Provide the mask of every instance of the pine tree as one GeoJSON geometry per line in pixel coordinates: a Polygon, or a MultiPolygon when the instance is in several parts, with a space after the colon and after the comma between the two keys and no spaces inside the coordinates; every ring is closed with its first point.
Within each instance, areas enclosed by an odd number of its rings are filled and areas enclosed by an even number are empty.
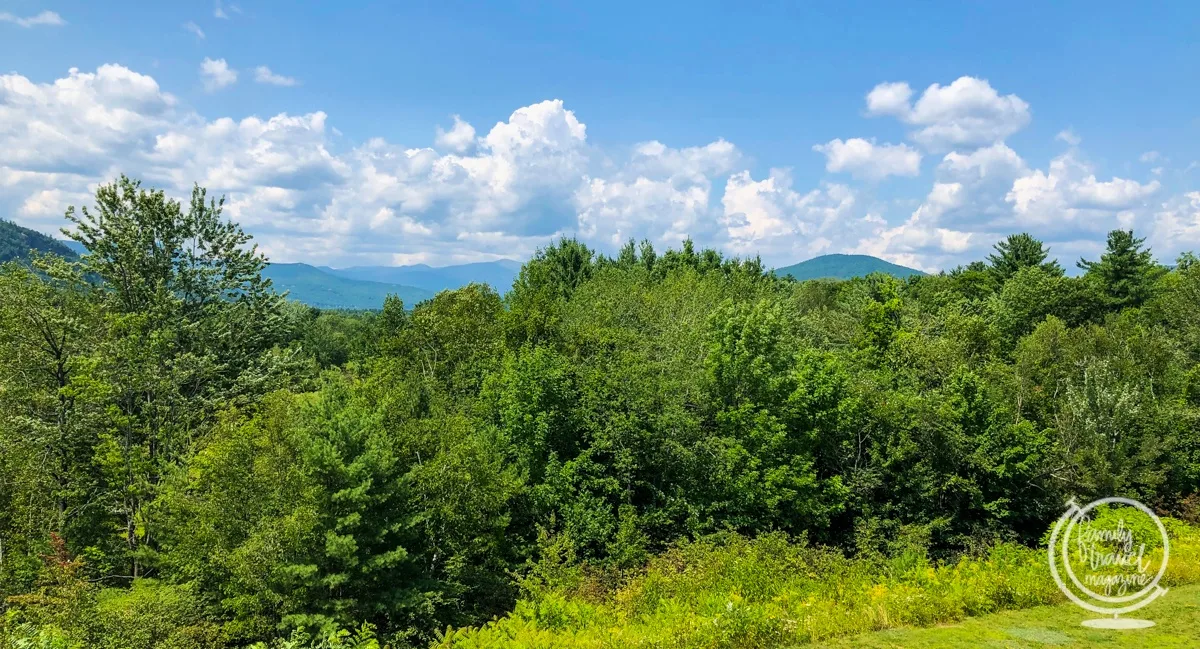
{"type": "Polygon", "coordinates": [[[1152,293],[1153,285],[1166,270],[1154,261],[1150,248],[1143,249],[1144,238],[1136,238],[1131,230],[1114,230],[1108,234],[1106,251],[1097,263],[1081,259],[1078,263],[1079,268],[1085,270],[1089,278],[1093,278],[1099,282],[1111,308],[1116,310],[1139,306],[1148,300],[1152,293]]]}
{"type": "Polygon", "coordinates": [[[1009,236],[993,246],[998,253],[987,256],[990,263],[989,272],[997,288],[1023,268],[1038,266],[1051,275],[1058,276],[1063,275],[1063,270],[1055,260],[1045,261],[1048,255],[1048,250],[1041,241],[1026,233],[1021,233],[1009,236]]]}

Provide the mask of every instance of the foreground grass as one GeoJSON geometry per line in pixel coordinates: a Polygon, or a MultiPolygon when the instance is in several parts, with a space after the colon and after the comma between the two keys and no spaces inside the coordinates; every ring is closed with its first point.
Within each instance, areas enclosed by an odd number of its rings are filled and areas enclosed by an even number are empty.
{"type": "MultiPolygon", "coordinates": [[[[434,646],[438,649],[756,649],[825,645],[839,638],[860,635],[887,643],[888,635],[869,635],[884,630],[956,624],[966,619],[1060,603],[1065,599],[1051,580],[1044,550],[1001,544],[980,555],[964,557],[949,563],[932,562],[922,554],[910,552],[887,559],[853,558],[772,535],[752,539],[730,536],[684,544],[656,558],[639,574],[610,590],[584,579],[552,579],[519,602],[513,613],[477,628],[449,629],[434,646]]],[[[1171,563],[1162,584],[1173,588],[1200,582],[1200,530],[1169,520],[1172,543],[1171,563]]],[[[940,646],[980,646],[969,630],[960,641],[949,637],[940,646]]],[[[1042,645],[1012,644],[1002,634],[996,647],[1042,645]]],[[[1161,549],[1153,549],[1148,556],[1161,556],[1161,549]]],[[[911,646],[904,642],[878,646],[911,646]]],[[[1169,633],[1170,626],[1154,633],[1169,633]]]]}
{"type": "Polygon", "coordinates": [[[1191,648],[1200,646],[1200,585],[1175,588],[1151,605],[1131,616],[1154,620],[1158,626],[1149,629],[1120,631],[1090,629],[1080,626],[1081,621],[1095,616],[1069,604],[1039,607],[1018,611],[1011,611],[972,618],[955,624],[923,629],[898,629],[863,634],[821,643],[830,649],[933,649],[967,647],[1014,649],[1053,647],[1191,648]]]}

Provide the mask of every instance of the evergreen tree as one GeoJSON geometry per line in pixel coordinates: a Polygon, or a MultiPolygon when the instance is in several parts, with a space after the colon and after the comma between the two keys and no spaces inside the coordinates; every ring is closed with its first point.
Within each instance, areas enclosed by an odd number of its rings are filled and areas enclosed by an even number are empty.
{"type": "Polygon", "coordinates": [[[1063,270],[1055,260],[1047,262],[1048,250],[1041,241],[1026,233],[1011,235],[994,245],[996,253],[987,256],[990,263],[989,272],[997,288],[1023,268],[1038,266],[1052,276],[1062,276],[1063,270]]]}
{"type": "Polygon", "coordinates": [[[1136,238],[1131,230],[1115,230],[1108,233],[1106,250],[1099,261],[1094,262],[1081,259],[1078,263],[1079,268],[1085,270],[1088,277],[1097,279],[1106,296],[1110,308],[1115,310],[1140,306],[1151,297],[1154,284],[1166,270],[1155,262],[1149,248],[1143,248],[1145,238],[1136,238]]]}

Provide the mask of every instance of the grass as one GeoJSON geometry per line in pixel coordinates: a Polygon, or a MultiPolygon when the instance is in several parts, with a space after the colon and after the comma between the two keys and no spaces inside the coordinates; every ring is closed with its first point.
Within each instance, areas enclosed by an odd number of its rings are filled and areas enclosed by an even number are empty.
{"type": "MultiPolygon", "coordinates": [[[[854,558],[771,534],[753,539],[726,535],[683,544],[653,559],[641,572],[611,588],[584,578],[551,577],[545,587],[534,587],[511,614],[476,628],[448,629],[434,646],[438,649],[762,649],[807,646],[920,647],[921,632],[886,630],[931,628],[928,646],[990,646],[997,647],[1080,646],[1075,637],[1104,640],[1111,633],[1077,628],[1082,611],[1052,607],[1065,600],[1050,577],[1043,550],[1005,544],[948,563],[932,562],[921,552],[906,552],[890,558],[854,558]],[[1022,621],[1022,615],[1038,614],[1061,617],[1053,629],[1022,621]],[[1014,620],[989,630],[968,619],[1014,620]],[[1028,611],[1007,619],[1001,611],[1028,611]]],[[[1167,519],[1173,539],[1170,565],[1162,584],[1194,598],[1200,591],[1190,585],[1200,583],[1200,530],[1167,519]]],[[[1179,593],[1153,605],[1148,614],[1179,614],[1195,627],[1196,615],[1184,616],[1179,593]]],[[[1176,646],[1200,646],[1200,635],[1195,635],[1176,646]]],[[[1174,626],[1165,625],[1149,634],[1175,634],[1174,626]]]]}
{"type": "Polygon", "coordinates": [[[821,646],[831,649],[933,649],[967,647],[995,649],[1025,649],[1059,647],[1141,648],[1148,647],[1167,649],[1200,646],[1200,585],[1174,588],[1157,601],[1131,616],[1155,621],[1158,625],[1148,629],[1121,631],[1090,629],[1080,626],[1081,620],[1097,617],[1068,603],[993,614],[965,620],[955,624],[923,629],[898,629],[862,634],[825,642],[821,646]]]}

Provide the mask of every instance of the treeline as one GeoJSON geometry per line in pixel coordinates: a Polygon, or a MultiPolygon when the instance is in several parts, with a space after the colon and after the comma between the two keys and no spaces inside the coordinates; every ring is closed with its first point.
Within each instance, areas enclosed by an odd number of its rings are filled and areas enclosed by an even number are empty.
{"type": "Polygon", "coordinates": [[[780,532],[861,557],[920,547],[934,557],[952,557],[1008,541],[1036,545],[1068,496],[1130,495],[1185,520],[1196,520],[1200,462],[1200,266],[1189,254],[1168,270],[1128,231],[1113,231],[1102,256],[1069,278],[1035,238],[1014,234],[986,260],[934,276],[802,282],[773,276],[758,260],[734,260],[690,244],[663,252],[632,242],[610,259],[569,238],[538,252],[503,298],[486,285],[471,285],[411,307],[390,298],[379,313],[322,312],[285,301],[260,274],[267,261],[201,188],[185,206],[124,178],[97,191],[95,208],[67,212],[73,238],[89,251],[77,263],[46,255],[0,273],[0,640],[31,638],[65,647],[233,647],[359,628],[339,643],[371,642],[375,634],[396,646],[424,646],[446,627],[475,624],[509,611],[522,590],[574,565],[615,582],[681,540],[728,532],[751,536],[780,532]]]}

